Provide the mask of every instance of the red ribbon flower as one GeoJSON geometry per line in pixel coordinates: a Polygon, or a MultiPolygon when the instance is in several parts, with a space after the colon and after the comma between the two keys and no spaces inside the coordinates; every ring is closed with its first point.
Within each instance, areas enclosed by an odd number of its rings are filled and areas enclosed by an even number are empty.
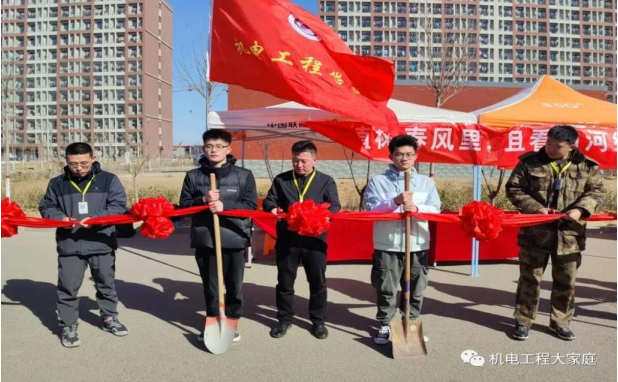
{"type": "Polygon", "coordinates": [[[316,237],[320,235],[328,229],[330,225],[328,218],[330,213],[328,209],[330,205],[329,203],[315,204],[313,200],[309,200],[302,202],[297,202],[289,207],[287,216],[288,228],[291,231],[296,232],[302,236],[307,236],[316,237]]]}
{"type": "Polygon", "coordinates": [[[26,215],[18,204],[10,201],[9,198],[4,198],[1,203],[1,237],[12,237],[18,233],[18,229],[17,225],[11,224],[9,220],[10,218],[26,217],[26,215]]]}
{"type": "Polygon", "coordinates": [[[483,202],[473,201],[463,206],[460,210],[459,216],[462,222],[462,228],[466,234],[480,241],[486,241],[496,239],[502,230],[502,221],[504,217],[504,211],[490,204],[483,202]]]}
{"type": "Polygon", "coordinates": [[[141,234],[146,237],[153,238],[159,238],[166,239],[174,230],[174,225],[170,219],[170,215],[174,210],[174,205],[162,196],[155,198],[147,198],[141,199],[132,206],[130,213],[144,221],[141,227],[141,234]]]}

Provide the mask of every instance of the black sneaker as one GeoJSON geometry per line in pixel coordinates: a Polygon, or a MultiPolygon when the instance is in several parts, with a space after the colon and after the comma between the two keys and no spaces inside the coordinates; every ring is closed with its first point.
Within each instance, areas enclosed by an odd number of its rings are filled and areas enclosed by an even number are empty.
{"type": "Polygon", "coordinates": [[[125,336],[129,334],[128,329],[122,324],[118,320],[117,316],[108,316],[108,317],[103,318],[102,330],[109,332],[117,336],[125,336]]]}
{"type": "Polygon", "coordinates": [[[379,345],[383,345],[387,344],[390,340],[391,334],[391,329],[389,325],[382,325],[377,334],[374,337],[374,343],[379,345]]]}
{"type": "Polygon", "coordinates": [[[530,326],[528,326],[517,323],[514,330],[512,334],[513,338],[517,340],[523,340],[521,341],[528,339],[530,326]]]}
{"type": "Polygon", "coordinates": [[[63,346],[68,348],[77,347],[81,344],[79,339],[77,335],[77,329],[78,325],[77,323],[63,328],[61,335],[61,342],[63,346]]]}
{"type": "Polygon", "coordinates": [[[233,342],[239,342],[241,339],[241,335],[239,331],[237,330],[236,329],[235,334],[233,340],[233,342]]]}
{"type": "Polygon", "coordinates": [[[556,333],[559,338],[567,341],[571,341],[575,339],[576,337],[572,331],[567,327],[559,327],[558,325],[554,324],[550,324],[549,329],[554,332],[556,333]]]}
{"type": "Polygon", "coordinates": [[[204,342],[204,332],[202,331],[197,337],[197,341],[200,342],[204,342]]]}

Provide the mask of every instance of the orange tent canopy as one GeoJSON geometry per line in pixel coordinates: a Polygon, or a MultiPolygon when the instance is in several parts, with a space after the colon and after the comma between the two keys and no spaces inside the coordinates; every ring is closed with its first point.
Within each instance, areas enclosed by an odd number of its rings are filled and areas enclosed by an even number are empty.
{"type": "Polygon", "coordinates": [[[508,98],[498,103],[473,112],[478,118],[480,124],[497,128],[508,128],[518,125],[557,124],[588,125],[592,126],[617,127],[617,105],[612,103],[590,97],[576,91],[549,76],[543,76],[531,86],[508,98]]]}

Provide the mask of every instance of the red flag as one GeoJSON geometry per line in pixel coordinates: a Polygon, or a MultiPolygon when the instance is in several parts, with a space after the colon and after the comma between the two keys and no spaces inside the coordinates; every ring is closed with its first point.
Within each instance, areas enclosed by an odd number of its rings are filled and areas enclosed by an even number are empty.
{"type": "Polygon", "coordinates": [[[397,134],[398,126],[396,115],[386,106],[394,87],[394,68],[392,62],[380,58],[355,56],[333,30],[316,16],[287,0],[214,0],[211,45],[210,81],[240,85],[246,88],[265,92],[281,98],[341,114],[354,120],[385,129],[392,134],[397,134]]]}

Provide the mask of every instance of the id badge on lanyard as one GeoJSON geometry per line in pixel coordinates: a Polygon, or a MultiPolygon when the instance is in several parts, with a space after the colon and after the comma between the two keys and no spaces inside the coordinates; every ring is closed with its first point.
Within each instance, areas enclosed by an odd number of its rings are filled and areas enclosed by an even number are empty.
{"type": "Polygon", "coordinates": [[[84,215],[89,213],[88,202],[85,201],[85,196],[88,190],[92,184],[95,178],[95,174],[83,190],[80,189],[78,185],[71,180],[71,184],[77,189],[82,196],[82,201],[78,203],[78,214],[80,215],[84,215]]]}
{"type": "Polygon", "coordinates": [[[555,172],[556,174],[556,179],[554,183],[554,191],[560,191],[562,188],[564,179],[562,177],[570,166],[572,162],[568,162],[561,170],[552,162],[550,165],[555,172]]]}
{"type": "Polygon", "coordinates": [[[88,214],[88,202],[83,201],[78,203],[78,213],[81,215],[88,214]]]}

